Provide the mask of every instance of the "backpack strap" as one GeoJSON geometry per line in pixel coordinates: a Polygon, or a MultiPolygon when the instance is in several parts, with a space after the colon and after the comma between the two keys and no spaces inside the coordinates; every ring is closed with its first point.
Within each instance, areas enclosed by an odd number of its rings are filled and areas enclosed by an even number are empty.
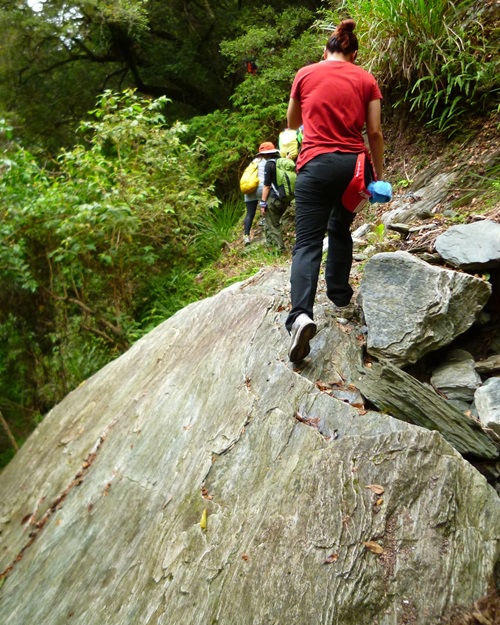
{"type": "Polygon", "coordinates": [[[276,197],[279,197],[279,194],[277,186],[277,176],[276,172],[277,162],[278,158],[269,158],[268,161],[274,162],[275,166],[273,178],[273,180],[271,183],[271,188],[274,193],[276,197]]]}

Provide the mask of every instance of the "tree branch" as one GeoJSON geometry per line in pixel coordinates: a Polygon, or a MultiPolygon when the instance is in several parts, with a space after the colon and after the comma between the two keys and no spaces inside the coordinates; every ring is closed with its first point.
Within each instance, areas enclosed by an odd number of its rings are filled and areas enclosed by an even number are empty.
{"type": "Polygon", "coordinates": [[[3,415],[0,411],[0,421],[13,447],[16,452],[20,449],[17,443],[7,422],[3,416],[3,415]]]}

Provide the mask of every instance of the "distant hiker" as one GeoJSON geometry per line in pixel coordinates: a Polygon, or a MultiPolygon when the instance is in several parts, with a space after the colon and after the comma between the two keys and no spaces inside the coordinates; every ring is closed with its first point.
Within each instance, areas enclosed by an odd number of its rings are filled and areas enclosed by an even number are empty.
{"type": "Polygon", "coordinates": [[[273,143],[265,142],[259,146],[259,152],[245,170],[240,180],[240,189],[244,194],[244,199],[246,207],[246,215],[244,219],[244,244],[247,245],[251,243],[251,230],[259,200],[261,200],[264,186],[264,173],[267,160],[276,154],[273,143]]]}
{"type": "Polygon", "coordinates": [[[354,217],[353,206],[342,198],[355,174],[355,168],[359,154],[365,153],[365,181],[366,187],[372,180],[371,158],[377,178],[382,180],[384,143],[381,125],[381,93],[374,76],[355,64],[359,44],[354,33],[355,22],[350,19],[341,22],[326,44],[323,61],[305,66],[298,71],[293,82],[287,114],[288,127],[298,129],[303,123],[303,139],[297,162],[298,173],[295,192],[296,214],[296,243],[293,250],[291,274],[291,310],[286,321],[286,327],[291,334],[289,357],[292,362],[299,362],[310,353],[309,343],[317,331],[313,319],[313,309],[322,256],[324,234],[328,231],[328,253],[325,272],[328,298],[338,307],[348,306],[354,292],[348,281],[352,262],[352,242],[350,227],[354,217]],[[362,133],[365,123],[370,151],[365,146],[362,133]]]}
{"type": "Polygon", "coordinates": [[[255,62],[251,60],[248,60],[246,64],[247,69],[247,73],[252,75],[256,75],[258,70],[257,66],[255,62]]]}
{"type": "Polygon", "coordinates": [[[266,243],[281,253],[285,251],[281,222],[282,217],[292,200],[295,186],[295,163],[290,159],[281,157],[279,152],[271,142],[267,142],[260,145],[260,153],[267,153],[271,155],[265,166],[264,177],[264,184],[260,206],[261,213],[265,218],[265,229],[266,243]]]}

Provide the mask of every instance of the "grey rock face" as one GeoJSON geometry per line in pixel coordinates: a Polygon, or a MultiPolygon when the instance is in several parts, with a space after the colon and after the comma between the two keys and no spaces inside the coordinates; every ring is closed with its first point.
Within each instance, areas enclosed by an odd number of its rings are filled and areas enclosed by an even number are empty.
{"type": "Polygon", "coordinates": [[[432,209],[447,196],[450,186],[456,177],[456,173],[442,173],[432,178],[427,185],[421,188],[405,197],[391,201],[391,210],[384,213],[381,218],[382,223],[387,226],[395,222],[410,223],[416,219],[424,219],[432,216],[432,209]]]}
{"type": "Polygon", "coordinates": [[[487,373],[500,372],[500,354],[495,354],[485,359],[476,362],[476,370],[480,373],[487,373]]]}
{"type": "Polygon", "coordinates": [[[469,604],[486,593],[497,556],[500,527],[500,500],[491,487],[439,434],[341,401],[328,392],[328,386],[352,379],[361,357],[355,336],[338,328],[322,302],[317,312],[318,333],[313,342],[310,361],[295,371],[286,360],[289,338],[283,327],[289,275],[274,269],[179,312],[74,391],[50,413],[0,477],[1,570],[8,573],[0,592],[0,622],[12,625],[124,625],[133,625],[294,623],[398,625],[406,612],[416,625],[425,625],[455,603],[469,604]],[[317,379],[328,382],[321,391],[317,379]],[[199,524],[206,513],[206,528],[199,524]]]}
{"type": "Polygon", "coordinates": [[[360,288],[362,305],[368,329],[367,351],[377,357],[384,357],[401,366],[415,362],[425,354],[449,343],[472,325],[478,312],[484,307],[491,293],[491,284],[466,274],[432,266],[405,252],[375,254],[366,265],[360,288]]]}
{"type": "Polygon", "coordinates": [[[472,402],[476,390],[481,386],[482,382],[480,375],[476,372],[474,360],[470,353],[464,350],[456,349],[450,351],[441,365],[434,370],[431,377],[431,382],[434,387],[444,393],[448,399],[458,400],[465,402],[472,402]]]}
{"type": "Polygon", "coordinates": [[[481,387],[476,390],[474,398],[475,405],[480,421],[486,426],[491,428],[500,436],[500,377],[491,377],[481,387]]]}
{"type": "Polygon", "coordinates": [[[284,328],[289,275],[275,268],[180,311],[66,397],[47,417],[0,476],[0,569],[6,576],[0,591],[0,622],[12,625],[138,625],[308,623],[323,625],[400,625],[407,616],[416,625],[429,625],[455,604],[470,605],[487,592],[497,559],[500,528],[500,499],[484,479],[440,434],[335,399],[327,387],[350,382],[362,358],[354,335],[342,330],[328,314],[328,305],[321,299],[315,317],[319,330],[311,345],[311,358],[296,370],[286,360],[289,338],[284,328]]]}
{"type": "Polygon", "coordinates": [[[444,260],[451,266],[466,270],[483,270],[500,266],[500,223],[484,220],[468,224],[453,226],[437,237],[435,244],[436,249],[444,260]]]}
{"type": "Polygon", "coordinates": [[[500,447],[496,439],[475,420],[448,401],[442,398],[433,388],[421,383],[412,376],[389,362],[371,363],[371,367],[360,368],[357,383],[362,393],[381,410],[403,420],[428,429],[437,431],[462,454],[480,459],[487,459],[497,463],[500,456],[500,447]]]}

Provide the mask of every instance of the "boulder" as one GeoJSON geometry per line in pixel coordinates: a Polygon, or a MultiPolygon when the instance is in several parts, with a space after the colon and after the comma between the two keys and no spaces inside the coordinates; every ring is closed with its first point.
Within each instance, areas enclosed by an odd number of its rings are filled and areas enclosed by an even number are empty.
{"type": "Polygon", "coordinates": [[[470,353],[461,349],[454,349],[449,352],[441,364],[433,370],[431,377],[431,383],[435,388],[443,393],[448,399],[457,400],[464,402],[472,402],[476,390],[481,386],[482,380],[475,368],[475,361],[470,353]]]}
{"type": "Polygon", "coordinates": [[[320,294],[315,316],[318,328],[309,359],[296,369],[287,362],[288,336],[284,328],[288,302],[288,272],[274,268],[179,311],[71,393],[51,411],[0,476],[1,585],[0,592],[0,622],[12,625],[125,625],[312,623],[320,625],[401,624],[426,625],[439,620],[457,606],[470,606],[487,593],[494,578],[500,528],[500,499],[485,479],[440,434],[338,399],[329,391],[352,384],[362,359],[356,333],[337,325],[320,294]]]}
{"type": "Polygon", "coordinates": [[[413,192],[391,202],[391,210],[384,213],[381,218],[382,223],[387,226],[395,222],[407,224],[411,223],[416,220],[429,218],[433,215],[433,211],[438,204],[445,199],[449,192],[449,189],[456,177],[456,173],[452,172],[437,174],[424,186],[413,192]]]}
{"type": "Polygon", "coordinates": [[[453,226],[437,237],[435,243],[436,250],[448,265],[468,271],[483,271],[500,266],[500,223],[489,220],[482,220],[472,223],[453,226]]]}
{"type": "Polygon", "coordinates": [[[373,363],[371,367],[360,368],[361,375],[357,380],[357,384],[364,396],[381,410],[403,420],[432,430],[436,430],[461,453],[469,457],[498,461],[500,457],[500,448],[496,436],[492,436],[480,423],[429,388],[405,372],[388,362],[373,363]]]}
{"type": "Polygon", "coordinates": [[[475,363],[476,370],[480,373],[490,374],[494,372],[500,372],[500,354],[495,354],[475,363]]]}
{"type": "Polygon", "coordinates": [[[471,326],[491,295],[491,285],[484,280],[462,273],[430,265],[406,252],[377,253],[366,264],[360,288],[361,302],[368,330],[367,351],[374,356],[385,358],[400,366],[416,362],[425,354],[448,344],[471,326]]]}
{"type": "Polygon", "coordinates": [[[474,397],[475,406],[480,420],[483,425],[492,429],[500,436],[500,377],[491,377],[483,385],[476,390],[474,397]]]}

